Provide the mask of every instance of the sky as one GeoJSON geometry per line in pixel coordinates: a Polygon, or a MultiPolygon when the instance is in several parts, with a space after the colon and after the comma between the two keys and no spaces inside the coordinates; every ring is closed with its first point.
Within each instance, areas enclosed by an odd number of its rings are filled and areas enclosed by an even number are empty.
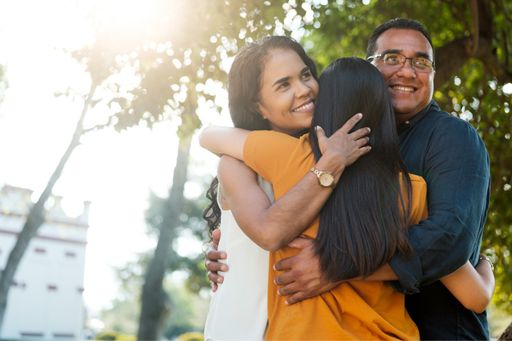
{"type": "MultiPolygon", "coordinates": [[[[9,0],[0,2],[0,65],[6,66],[6,76],[9,84],[4,100],[0,105],[0,153],[2,160],[0,171],[0,185],[7,184],[33,189],[36,193],[42,190],[68,143],[81,110],[80,96],[55,96],[55,92],[64,92],[69,88],[77,95],[87,92],[89,80],[82,68],[63,51],[79,48],[92,39],[85,14],[97,0],[9,0]]],[[[76,148],[53,192],[64,196],[66,207],[71,214],[79,212],[83,200],[91,201],[85,271],[84,300],[90,316],[94,316],[115,297],[118,288],[113,269],[135,259],[138,253],[152,249],[156,242],[147,233],[144,216],[150,191],[165,197],[171,184],[177,148],[176,126],[174,122],[163,122],[150,129],[139,127],[121,133],[105,130],[91,134],[82,139],[82,145],[76,148]]],[[[197,176],[211,176],[215,171],[216,157],[200,149],[195,137],[192,148],[193,168],[189,171],[197,176]]],[[[229,124],[226,111],[221,115],[203,110],[200,114],[204,123],[229,124]]],[[[186,186],[186,195],[192,198],[202,194],[196,184],[189,182],[186,186]]],[[[181,252],[200,250],[200,246],[187,240],[181,240],[181,252]]],[[[144,2],[139,0],[124,0],[130,11],[137,14],[135,4],[144,2]]],[[[112,4],[121,3],[117,0],[103,0],[112,4]]],[[[225,95],[220,94],[221,101],[225,101],[225,95]]]]}

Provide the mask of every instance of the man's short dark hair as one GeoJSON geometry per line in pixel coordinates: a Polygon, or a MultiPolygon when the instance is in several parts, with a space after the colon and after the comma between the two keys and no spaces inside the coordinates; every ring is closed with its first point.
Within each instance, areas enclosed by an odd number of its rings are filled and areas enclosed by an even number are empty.
{"type": "Polygon", "coordinates": [[[371,56],[375,53],[376,49],[376,42],[380,35],[386,31],[390,29],[406,29],[415,30],[423,34],[430,44],[434,54],[434,49],[430,34],[423,24],[418,21],[410,19],[402,18],[394,18],[378,26],[373,32],[370,37],[368,41],[367,50],[367,57],[371,56]]]}

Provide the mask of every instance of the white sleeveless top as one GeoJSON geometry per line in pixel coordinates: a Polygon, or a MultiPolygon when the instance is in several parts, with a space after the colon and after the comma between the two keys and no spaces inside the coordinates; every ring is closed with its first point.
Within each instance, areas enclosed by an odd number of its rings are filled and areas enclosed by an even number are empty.
{"type": "MultiPolygon", "coordinates": [[[[212,295],[204,331],[205,340],[263,340],[267,322],[267,293],[268,269],[269,265],[268,252],[262,249],[246,236],[237,224],[230,210],[221,209],[221,237],[218,248],[227,252],[227,263],[230,271],[221,274],[224,276],[224,281],[212,295]]],[[[273,197],[271,185],[258,176],[259,184],[273,202],[273,197]]],[[[220,202],[218,194],[217,201],[220,202]]],[[[220,194],[220,184],[218,191],[220,194]]]]}

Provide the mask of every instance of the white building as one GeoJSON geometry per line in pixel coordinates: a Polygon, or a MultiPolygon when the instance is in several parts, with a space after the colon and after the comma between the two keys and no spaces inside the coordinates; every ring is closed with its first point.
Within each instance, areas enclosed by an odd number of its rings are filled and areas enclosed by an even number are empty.
{"type": "MultiPolygon", "coordinates": [[[[0,339],[61,340],[72,340],[81,339],[84,324],[83,285],[85,252],[88,221],[89,202],[85,202],[82,214],[77,217],[68,217],[61,208],[61,197],[54,196],[48,202],[46,221],[39,229],[36,237],[32,239],[15,275],[8,298],[7,308],[0,339]]],[[[4,267],[11,249],[25,221],[31,201],[32,190],[5,185],[0,192],[0,267],[4,267]]]]}

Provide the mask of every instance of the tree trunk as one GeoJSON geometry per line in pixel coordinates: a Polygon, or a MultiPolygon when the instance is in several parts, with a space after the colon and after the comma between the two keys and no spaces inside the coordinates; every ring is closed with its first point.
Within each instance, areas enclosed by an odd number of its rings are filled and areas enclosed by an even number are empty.
{"type": "Polygon", "coordinates": [[[31,240],[36,234],[38,229],[45,222],[44,210],[44,206],[51,194],[54,186],[60,177],[63,170],[68,160],[75,148],[79,145],[81,136],[83,131],[83,122],[96,87],[95,85],[91,85],[91,89],[84,102],[83,109],[70,142],[66,150],[62,156],[57,166],[53,172],[44,190],[35,204],[31,207],[24,225],[16,241],[14,246],[10,252],[5,266],[0,276],[0,336],[1,334],[3,321],[8,302],[7,301],[10,288],[18,267],[26,250],[31,240]]]}
{"type": "Polygon", "coordinates": [[[489,73],[495,77],[499,82],[504,84],[512,81],[512,72],[509,68],[508,62],[503,63],[499,61],[496,51],[496,46],[492,45],[495,38],[495,24],[492,15],[491,2],[482,0],[471,0],[472,28],[472,35],[467,37],[459,38],[455,39],[436,49],[436,61],[442,61],[436,67],[435,88],[440,89],[442,85],[451,80],[456,73],[465,65],[470,58],[475,58],[480,60],[486,68],[489,73]]]}
{"type": "Polygon", "coordinates": [[[169,212],[168,219],[160,227],[158,242],[153,257],[148,266],[145,276],[141,299],[141,312],[139,320],[138,340],[157,340],[160,335],[162,323],[167,311],[169,310],[167,296],[163,288],[163,283],[166,271],[168,267],[169,254],[171,249],[171,244],[174,237],[174,229],[180,224],[179,215],[182,210],[184,198],[183,195],[184,185],[186,181],[189,156],[191,141],[191,133],[180,137],[177,158],[173,176],[173,181],[169,196],[169,212]]]}

